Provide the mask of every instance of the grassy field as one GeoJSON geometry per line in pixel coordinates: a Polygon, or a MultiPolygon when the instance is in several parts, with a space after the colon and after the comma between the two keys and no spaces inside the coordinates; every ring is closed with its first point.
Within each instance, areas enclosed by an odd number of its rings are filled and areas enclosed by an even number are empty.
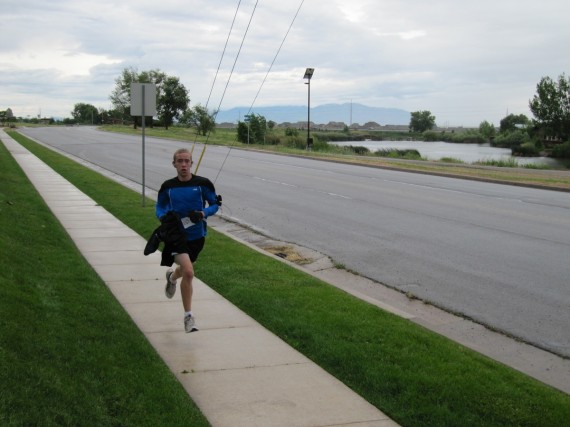
{"type": "MultiPolygon", "coordinates": [[[[563,426],[570,420],[570,396],[549,387],[407,321],[376,308],[314,278],[244,246],[212,229],[197,269],[198,277],[265,326],[360,394],[403,426],[563,426]]],[[[91,269],[82,262],[75,248],[21,174],[2,153],[2,182],[13,182],[11,188],[2,190],[2,225],[5,236],[11,233],[10,220],[26,212],[28,227],[22,227],[14,238],[2,239],[3,266],[0,306],[2,313],[0,354],[2,370],[0,386],[2,424],[29,425],[47,411],[53,424],[80,424],[82,411],[101,421],[98,425],[144,425],[128,418],[143,410],[170,413],[176,408],[192,406],[183,393],[171,399],[160,398],[164,392],[154,392],[155,385],[176,390],[173,378],[91,269]],[[139,399],[143,390],[150,395],[144,406],[139,399]],[[33,252],[27,243],[32,237],[34,242],[33,252]],[[29,275],[30,263],[35,275],[29,275]],[[69,408],[72,395],[74,407],[69,408]]],[[[11,134],[27,148],[142,236],[148,236],[156,225],[152,207],[140,208],[140,195],[16,134],[11,134]]],[[[197,415],[191,412],[154,425],[200,425],[197,421],[181,421],[197,415]]]]}

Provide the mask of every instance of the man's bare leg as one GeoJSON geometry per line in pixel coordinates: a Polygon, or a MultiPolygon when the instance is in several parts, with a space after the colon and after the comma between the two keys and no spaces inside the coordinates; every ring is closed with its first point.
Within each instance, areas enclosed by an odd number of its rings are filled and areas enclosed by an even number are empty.
{"type": "Polygon", "coordinates": [[[185,253],[175,255],[175,261],[178,265],[171,277],[171,281],[175,281],[179,278],[182,278],[180,286],[182,301],[185,312],[191,311],[191,306],[193,291],[192,283],[194,276],[194,272],[193,265],[187,253],[185,253]]]}
{"type": "Polygon", "coordinates": [[[185,313],[184,319],[185,329],[186,333],[197,331],[198,328],[195,324],[194,318],[191,312],[191,307],[193,291],[193,286],[192,282],[194,277],[194,272],[193,265],[188,254],[181,254],[175,255],[175,261],[178,265],[171,276],[172,281],[182,278],[180,285],[181,295],[185,313]]]}

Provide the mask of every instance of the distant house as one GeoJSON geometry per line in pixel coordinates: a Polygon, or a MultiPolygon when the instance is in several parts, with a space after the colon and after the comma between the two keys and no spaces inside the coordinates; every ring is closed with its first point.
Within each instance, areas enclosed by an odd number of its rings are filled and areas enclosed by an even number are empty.
{"type": "Polygon", "coordinates": [[[366,123],[365,123],[362,128],[368,130],[380,130],[381,128],[381,127],[378,123],[371,121],[366,123]]]}
{"type": "Polygon", "coordinates": [[[229,129],[233,129],[237,127],[237,124],[229,122],[224,122],[216,125],[216,127],[221,128],[229,129]]]}
{"type": "Polygon", "coordinates": [[[320,125],[324,130],[341,131],[345,129],[346,124],[343,122],[334,121],[330,121],[329,123],[324,125],[320,125]]]}

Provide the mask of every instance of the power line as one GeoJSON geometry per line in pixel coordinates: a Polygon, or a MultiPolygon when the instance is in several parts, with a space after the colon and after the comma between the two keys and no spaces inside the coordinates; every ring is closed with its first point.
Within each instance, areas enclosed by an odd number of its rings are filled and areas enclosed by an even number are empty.
{"type": "MultiPolygon", "coordinates": [[[[209,103],[221,66],[233,29],[239,9],[241,4],[241,0],[239,0],[228,34],[220,59],[210,90],[205,106],[206,114],[208,111],[208,107],[209,103]]],[[[197,127],[193,144],[191,151],[193,153],[198,138],[199,132],[199,128],[197,127]]],[[[209,132],[208,135],[209,138],[209,132]]]]}
{"type": "MultiPolygon", "coordinates": [[[[251,14],[250,19],[247,26],[245,31],[233,65],[229,75],[217,109],[214,114],[214,120],[220,108],[224,98],[236,65],[238,59],[240,55],[245,39],[250,27],[259,0],[257,0],[251,14]]],[[[206,139],[205,144],[201,154],[200,158],[196,167],[195,172],[197,172],[203,157],[206,150],[207,143],[209,140],[210,132],[209,130],[206,139]]],[[[215,183],[221,171],[221,168],[218,173],[214,182],[215,183]]],[[[239,3],[238,6],[239,9],[239,3]]]]}
{"type": "MultiPolygon", "coordinates": [[[[260,86],[255,96],[249,109],[247,114],[249,114],[252,109],[273,66],[284,44],[295,21],[304,3],[304,0],[302,0],[290,24],[276,53],[260,86]]],[[[214,184],[216,182],[229,156],[232,147],[231,146],[227,153],[219,170],[214,180],[214,184]]],[[[216,113],[219,111],[219,107],[216,113]]],[[[256,4],[257,7],[257,1],[256,4]]],[[[241,51],[241,45],[240,48],[241,51]]]]}
{"type": "Polygon", "coordinates": [[[266,80],[277,58],[284,44],[293,25],[297,17],[302,6],[303,6],[304,0],[302,0],[284,37],[268,70],[257,92],[249,109],[247,114],[250,113],[256,100],[259,95],[266,80]]]}
{"type": "Polygon", "coordinates": [[[206,110],[210,100],[221,66],[229,41],[236,19],[238,13],[240,8],[241,0],[239,0],[229,32],[224,46],[216,72],[214,78],[206,103],[206,110]]]}
{"type": "Polygon", "coordinates": [[[250,27],[255,12],[258,4],[258,0],[257,0],[255,4],[254,8],[251,14],[250,19],[247,26],[246,31],[245,31],[239,48],[227,81],[219,103],[218,108],[216,112],[220,109],[222,102],[228,87],[235,68],[236,64],[241,52],[245,39],[250,27]]]}

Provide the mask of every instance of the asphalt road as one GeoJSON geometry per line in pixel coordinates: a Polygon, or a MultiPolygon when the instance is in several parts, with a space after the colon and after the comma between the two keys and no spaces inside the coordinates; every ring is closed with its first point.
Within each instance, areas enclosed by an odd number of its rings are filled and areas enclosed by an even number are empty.
{"type": "MultiPolygon", "coordinates": [[[[395,171],[208,146],[198,174],[210,178],[224,199],[223,213],[276,239],[305,246],[328,255],[336,262],[371,279],[412,294],[422,299],[560,355],[570,355],[570,193],[527,188],[395,171]]],[[[91,127],[54,128],[22,128],[22,133],[103,167],[136,182],[142,182],[142,138],[100,132],[91,127]]],[[[164,180],[176,174],[170,163],[173,151],[187,143],[147,138],[145,154],[145,184],[156,191],[164,180]]],[[[202,146],[197,146],[194,157],[198,159],[202,146]]]]}

